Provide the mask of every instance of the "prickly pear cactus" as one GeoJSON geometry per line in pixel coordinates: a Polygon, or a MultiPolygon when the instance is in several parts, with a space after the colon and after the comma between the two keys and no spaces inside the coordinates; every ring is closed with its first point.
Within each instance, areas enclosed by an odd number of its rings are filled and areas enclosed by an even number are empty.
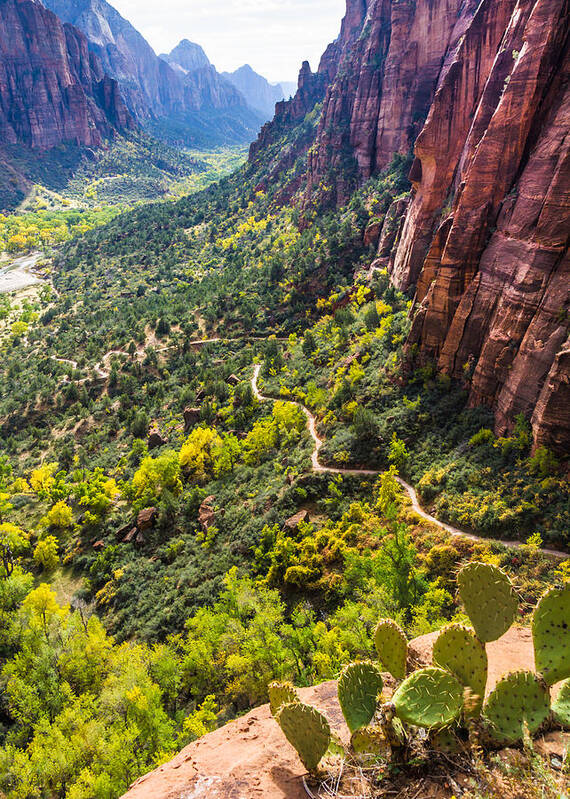
{"type": "Polygon", "coordinates": [[[415,671],[398,688],[392,698],[392,702],[395,707],[397,715],[403,722],[425,728],[434,729],[446,726],[458,718],[461,714],[463,703],[463,688],[459,681],[449,672],[436,666],[415,671]]]}
{"type": "Polygon", "coordinates": [[[351,747],[356,754],[365,755],[381,756],[386,755],[390,748],[389,744],[385,738],[381,727],[377,726],[365,726],[353,732],[351,739],[351,747]]]}
{"type": "Polygon", "coordinates": [[[392,749],[403,747],[406,742],[406,732],[402,723],[396,715],[396,710],[393,702],[388,702],[381,706],[379,714],[379,724],[382,729],[385,738],[392,749]]]}
{"type": "Polygon", "coordinates": [[[271,712],[273,716],[276,716],[282,705],[300,700],[295,687],[289,682],[271,682],[268,687],[268,692],[271,712]]]}
{"type": "Polygon", "coordinates": [[[515,618],[518,608],[518,599],[508,576],[500,569],[492,565],[478,562],[471,562],[461,568],[457,578],[460,596],[478,638],[484,643],[498,639],[508,630],[515,618]]]}
{"type": "Polygon", "coordinates": [[[552,710],[555,721],[563,727],[570,728],[570,679],[566,679],[563,683],[557,696],[552,704],[552,710]]]}
{"type": "Polygon", "coordinates": [[[542,676],[547,684],[551,685],[570,676],[570,583],[561,588],[552,588],[547,591],[538,602],[533,615],[532,628],[536,669],[542,676]]]}
{"type": "Polygon", "coordinates": [[[452,754],[460,752],[463,748],[462,743],[456,733],[457,727],[447,727],[446,728],[432,732],[429,738],[431,747],[437,751],[452,754]]]}
{"type": "Polygon", "coordinates": [[[276,717],[279,724],[288,741],[294,746],[303,764],[308,771],[314,771],[327,750],[331,739],[330,727],[325,717],[314,708],[299,701],[282,705],[276,717]]]}
{"type": "Polygon", "coordinates": [[[433,650],[433,663],[451,672],[470,693],[464,706],[464,713],[467,717],[479,714],[483,702],[487,677],[488,662],[485,647],[470,628],[459,624],[450,624],[441,631],[435,642],[433,650]]]}
{"type": "Polygon", "coordinates": [[[407,650],[407,640],[404,632],[396,622],[390,619],[381,619],[378,623],[375,631],[374,640],[380,663],[395,679],[399,680],[404,679],[406,672],[407,650]]]}
{"type": "Polygon", "coordinates": [[[369,724],[376,710],[377,704],[377,698],[383,688],[383,681],[381,671],[377,665],[369,661],[348,664],[342,671],[338,681],[338,696],[340,706],[348,726],[351,732],[369,724]]]}
{"type": "Polygon", "coordinates": [[[492,738],[499,744],[510,744],[522,740],[525,722],[532,736],[549,716],[550,710],[549,694],[547,688],[536,675],[528,671],[518,671],[508,675],[499,682],[489,696],[483,708],[483,716],[489,723],[492,738]]]}

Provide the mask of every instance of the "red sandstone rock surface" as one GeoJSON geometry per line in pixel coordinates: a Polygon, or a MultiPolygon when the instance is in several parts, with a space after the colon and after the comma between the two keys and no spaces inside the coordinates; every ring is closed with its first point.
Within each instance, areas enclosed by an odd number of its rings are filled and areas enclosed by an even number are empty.
{"type": "Polygon", "coordinates": [[[463,41],[452,68],[441,85],[415,149],[420,175],[393,265],[394,281],[404,289],[417,282],[415,318],[410,343],[417,343],[423,359],[433,358],[443,372],[460,377],[466,363],[471,364],[470,403],[491,405],[496,411],[496,429],[500,434],[510,428],[518,412],[532,418],[535,441],[566,453],[570,447],[570,424],[568,406],[568,309],[570,302],[570,264],[568,253],[570,222],[570,63],[568,49],[568,3],[563,0],[519,2],[504,24],[501,18],[510,3],[481,5],[481,16],[463,41]],[[500,45],[481,58],[477,84],[470,79],[475,52],[482,54],[492,31],[500,45]],[[450,97],[473,99],[465,115],[466,100],[450,106],[450,97]],[[440,214],[447,195],[452,199],[445,220],[440,214]]]}
{"type": "Polygon", "coordinates": [[[104,74],[97,58],[88,52],[86,37],[70,25],[63,25],[56,16],[34,0],[0,0],[0,144],[22,143],[33,148],[50,148],[65,141],[88,146],[97,146],[116,129],[128,129],[133,123],[121,99],[116,83],[104,74]]]}

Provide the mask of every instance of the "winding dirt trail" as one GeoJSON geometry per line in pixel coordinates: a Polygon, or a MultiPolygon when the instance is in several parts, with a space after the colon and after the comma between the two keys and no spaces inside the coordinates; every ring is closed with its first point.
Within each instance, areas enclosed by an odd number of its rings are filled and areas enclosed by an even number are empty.
{"type": "MultiPolygon", "coordinates": [[[[413,509],[417,515],[446,531],[452,536],[458,536],[474,541],[488,543],[492,541],[512,549],[519,549],[523,545],[519,542],[498,539],[484,538],[460,529],[439,520],[421,508],[415,488],[401,478],[397,477],[398,482],[408,494],[413,509]]],[[[301,409],[307,418],[307,428],[314,443],[314,447],[311,459],[313,472],[337,474],[352,476],[358,475],[367,476],[376,476],[383,473],[379,470],[340,468],[324,466],[319,462],[319,453],[323,443],[316,430],[316,418],[308,408],[298,401],[285,399],[301,409]]],[[[261,364],[255,364],[251,384],[254,395],[259,401],[275,401],[280,398],[264,395],[259,391],[258,380],[261,369],[261,364]]],[[[570,557],[568,553],[548,548],[544,548],[540,550],[544,555],[564,560],[570,557]]]]}
{"type": "MultiPolygon", "coordinates": [[[[286,401],[298,406],[307,417],[307,428],[314,443],[314,447],[311,458],[313,472],[336,474],[351,476],[376,476],[383,473],[379,470],[323,466],[319,460],[319,453],[324,443],[317,433],[315,416],[308,408],[298,401],[286,399],[286,401]]],[[[413,509],[416,514],[447,532],[452,536],[459,536],[473,541],[484,542],[493,541],[511,549],[519,549],[523,545],[519,542],[481,537],[441,521],[423,509],[419,502],[415,488],[400,477],[396,477],[398,482],[408,494],[413,509]]],[[[120,350],[110,350],[102,356],[101,361],[92,368],[99,379],[108,379],[110,374],[110,361],[113,356],[123,356],[130,357],[128,352],[120,350]]],[[[189,341],[190,346],[201,347],[211,343],[247,341],[267,341],[263,337],[243,336],[236,338],[212,338],[189,341]]],[[[260,401],[275,401],[283,398],[264,395],[259,391],[258,382],[262,364],[255,364],[251,382],[253,394],[260,401]]],[[[570,557],[568,553],[543,547],[540,551],[545,555],[564,560],[570,557]]],[[[54,361],[69,364],[74,369],[78,368],[77,361],[51,356],[54,361]]],[[[143,348],[135,353],[140,359],[145,353],[143,348]]],[[[75,382],[82,384],[90,378],[83,378],[75,382]]],[[[166,350],[170,347],[162,347],[159,351],[166,350]]]]}
{"type": "MultiPolygon", "coordinates": [[[[113,356],[124,356],[130,359],[131,355],[127,351],[113,349],[104,354],[99,362],[93,366],[93,370],[99,379],[108,379],[110,375],[110,361],[113,356]]],[[[222,343],[236,343],[242,341],[267,341],[267,338],[255,336],[243,336],[232,338],[216,337],[204,339],[191,340],[187,342],[189,346],[198,349],[209,344],[222,343]]],[[[52,355],[52,360],[69,365],[75,370],[79,369],[77,361],[52,355]]],[[[140,347],[135,351],[135,356],[140,359],[146,356],[146,351],[145,347],[140,347]]],[[[167,350],[172,349],[174,345],[171,346],[155,347],[155,352],[163,352],[167,350]]],[[[88,381],[90,379],[86,377],[75,381],[78,385],[88,381]]],[[[277,336],[274,340],[283,342],[289,339],[277,336]]]]}

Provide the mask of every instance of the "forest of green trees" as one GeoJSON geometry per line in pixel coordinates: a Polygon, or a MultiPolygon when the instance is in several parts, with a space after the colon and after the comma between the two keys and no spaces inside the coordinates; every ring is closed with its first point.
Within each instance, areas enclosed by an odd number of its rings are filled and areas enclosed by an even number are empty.
{"type": "MultiPolygon", "coordinates": [[[[69,242],[54,251],[52,280],[23,303],[0,300],[0,791],[9,799],[113,799],[137,777],[170,757],[186,743],[267,698],[268,682],[284,678],[303,686],[337,676],[344,663],[370,654],[375,623],[382,615],[397,619],[411,637],[463,618],[453,587],[458,565],[472,558],[501,566],[510,574],[522,599],[522,623],[549,582],[570,579],[569,562],[555,563],[538,552],[541,544],[567,548],[570,498],[556,455],[541,447],[532,454],[529,422],[520,416],[511,436],[496,438],[489,410],[466,407],[468,379],[455,383],[426,365],[418,368],[404,348],[409,325],[410,299],[393,288],[383,270],[368,274],[373,251],[362,243],[369,221],[382,218],[392,200],[408,193],[409,158],[397,157],[384,172],[368,181],[342,209],[302,209],[278,204],[279,182],[262,191],[257,166],[246,166],[210,188],[177,201],[145,205],[94,226],[68,227],[69,242]],[[483,536],[517,539],[522,549],[450,536],[414,514],[396,479],[398,474],[415,484],[422,501],[438,518],[483,536]],[[316,415],[323,464],[377,469],[378,476],[313,472],[305,413],[289,399],[300,401],[316,415]],[[250,384],[255,363],[261,364],[261,385],[276,401],[258,401],[250,384]]],[[[29,235],[32,217],[25,224],[2,218],[4,235],[29,235]]],[[[291,137],[316,124],[309,117],[291,137]]],[[[287,177],[304,167],[302,155],[287,177]]]]}

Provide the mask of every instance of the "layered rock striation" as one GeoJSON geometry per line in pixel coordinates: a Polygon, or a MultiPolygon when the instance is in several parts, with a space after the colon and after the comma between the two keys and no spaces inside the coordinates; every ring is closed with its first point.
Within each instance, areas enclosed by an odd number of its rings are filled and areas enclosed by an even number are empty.
{"type": "Polygon", "coordinates": [[[482,4],[440,85],[425,125],[415,145],[414,194],[393,264],[393,280],[404,290],[416,285],[414,320],[409,345],[417,345],[422,360],[435,359],[441,372],[468,379],[471,405],[486,404],[495,409],[497,433],[508,431],[519,412],[531,419],[536,442],[567,453],[570,448],[568,328],[570,297],[570,267],[568,244],[570,229],[570,111],[569,6],[565,0],[538,0],[534,2],[482,4]],[[480,55],[480,67],[474,80],[473,61],[480,55]],[[455,110],[454,98],[463,98],[455,110]],[[489,39],[498,43],[489,49],[489,39]]]}
{"type": "Polygon", "coordinates": [[[0,0],[0,143],[4,145],[22,144],[31,148],[49,149],[64,142],[97,147],[116,130],[128,130],[135,125],[123,102],[116,82],[105,74],[97,57],[89,52],[86,39],[80,31],[70,25],[65,25],[50,11],[34,0],[0,0]]]}

